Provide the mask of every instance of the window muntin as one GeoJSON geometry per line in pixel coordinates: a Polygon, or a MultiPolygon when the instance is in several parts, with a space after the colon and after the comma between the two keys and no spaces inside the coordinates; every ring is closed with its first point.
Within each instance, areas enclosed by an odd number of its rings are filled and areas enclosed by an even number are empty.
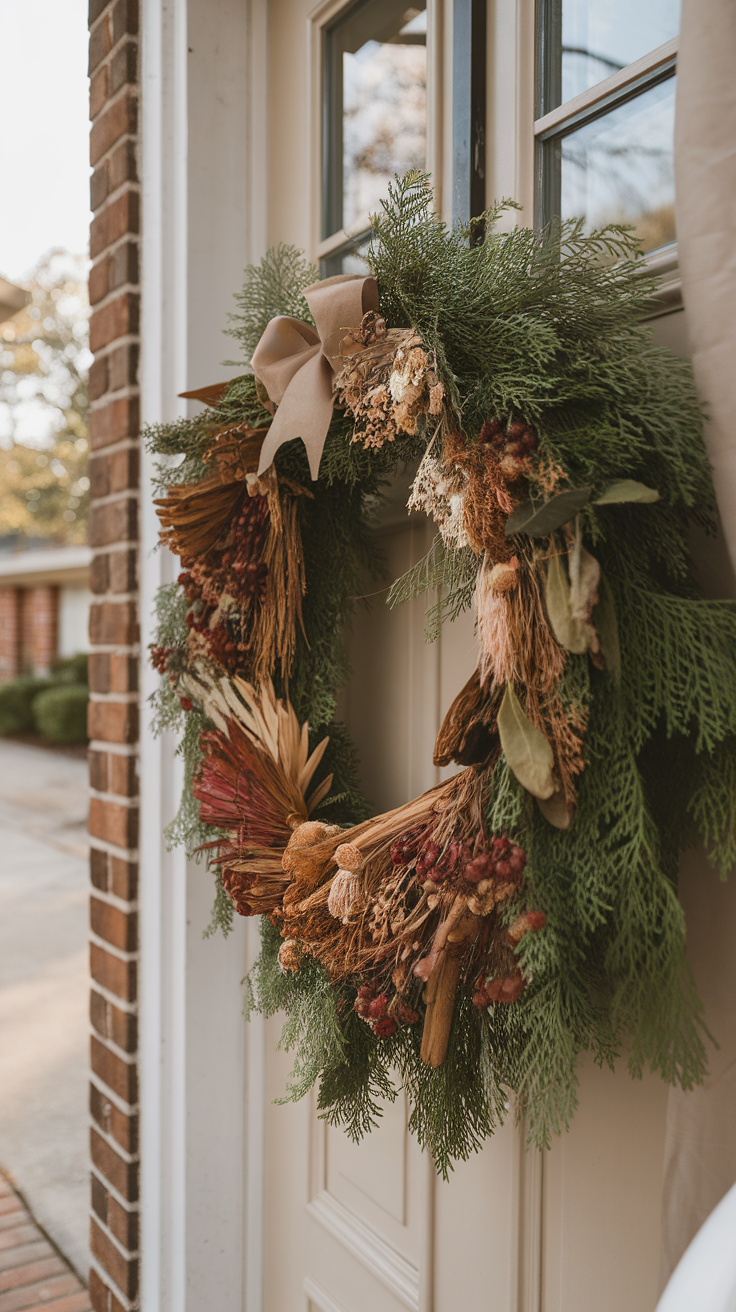
{"type": "Polygon", "coordinates": [[[680,0],[586,0],[562,0],[561,12],[560,69],[557,97],[550,95],[546,108],[551,109],[571,99],[624,68],[677,35],[679,30],[680,0]]]}
{"type": "Polygon", "coordinates": [[[537,99],[539,117],[535,125],[537,148],[537,222],[543,224],[553,217],[584,217],[586,230],[608,222],[633,223],[647,252],[674,243],[674,105],[676,38],[671,32],[679,19],[679,0],[621,0],[614,6],[606,0],[538,0],[537,99]],[[628,57],[632,61],[601,76],[601,70],[628,57]],[[659,42],[653,50],[642,50],[644,40],[659,42]]]}
{"type": "Polygon", "coordinates": [[[359,259],[358,248],[364,244],[370,213],[376,209],[395,174],[427,166],[427,105],[426,0],[360,0],[324,31],[323,205],[322,226],[323,240],[345,232],[353,240],[340,242],[323,261],[323,273],[358,271],[351,266],[359,259]]]}

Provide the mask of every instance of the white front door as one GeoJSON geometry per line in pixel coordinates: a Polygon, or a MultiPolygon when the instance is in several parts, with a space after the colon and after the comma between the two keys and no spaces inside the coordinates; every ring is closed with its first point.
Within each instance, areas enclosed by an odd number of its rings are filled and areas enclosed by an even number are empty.
{"type": "MultiPolygon", "coordinates": [[[[280,1021],[242,1023],[240,982],[257,946],[257,926],[240,921],[229,940],[203,939],[212,887],[204,871],[164,852],[159,833],[173,813],[179,778],[171,744],[146,741],[143,752],[142,1202],[144,1312],[544,1312],[653,1312],[657,1294],[660,1204],[667,1092],[662,1083],[580,1065],[579,1109],[571,1128],[544,1153],[525,1150],[525,1133],[513,1120],[444,1183],[408,1133],[404,1099],[386,1108],[381,1127],[358,1147],[316,1117],[313,1101],[282,1105],[291,1058],[277,1049],[280,1021]]],[[[322,28],[346,9],[334,0],[314,10],[309,0],[146,0],[144,18],[144,417],[169,418],[175,393],[228,375],[218,365],[229,347],[219,335],[246,263],[282,239],[328,259],[349,258],[344,237],[360,231],[361,195],[347,197],[332,233],[322,226],[323,186],[320,151],[323,98],[322,28]]],[[[392,613],[379,597],[356,621],[350,644],[354,671],[344,710],[360,754],[365,791],[380,810],[402,803],[435,781],[431,748],[442,716],[475,663],[472,621],[466,615],[429,648],[423,643],[424,607],[421,600],[392,613]]],[[[488,191],[531,203],[533,108],[520,72],[531,67],[532,0],[497,0],[488,6],[488,191]]],[[[427,53],[429,162],[449,210],[452,155],[450,76],[453,4],[430,0],[427,53]]],[[[427,528],[400,518],[382,530],[389,569],[398,575],[427,550],[427,528]]],[[[157,526],[148,498],[144,522],[143,639],[154,589],[170,567],[153,553],[157,526]]],[[[423,29],[423,4],[409,2],[405,18],[415,38],[423,29]]],[[[387,0],[369,0],[374,15],[395,9],[387,0]]],[[[371,92],[354,81],[358,106],[371,92]]]]}

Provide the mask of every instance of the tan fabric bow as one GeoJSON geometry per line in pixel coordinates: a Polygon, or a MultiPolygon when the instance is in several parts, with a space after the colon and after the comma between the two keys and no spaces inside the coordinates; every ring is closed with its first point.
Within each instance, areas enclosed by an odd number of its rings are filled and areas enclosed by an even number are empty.
{"type": "Polygon", "coordinates": [[[333,409],[333,375],[343,362],[338,346],[346,333],[358,325],[367,311],[378,309],[378,289],[374,276],[338,275],[312,284],[304,293],[317,328],[289,316],[278,316],[270,321],[253,354],[252,363],[256,374],[265,386],[270,398],[278,407],[262,448],[258,471],[259,477],[270,466],[279,447],[293,438],[301,438],[307,451],[312,479],[317,480],[321,457],[333,409]]]}

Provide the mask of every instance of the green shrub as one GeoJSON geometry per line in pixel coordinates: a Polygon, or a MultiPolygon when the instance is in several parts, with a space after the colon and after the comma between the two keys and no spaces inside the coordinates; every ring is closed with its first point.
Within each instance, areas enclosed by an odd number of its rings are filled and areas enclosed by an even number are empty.
{"type": "Polygon", "coordinates": [[[77,653],[71,656],[57,659],[51,666],[51,678],[55,683],[66,684],[83,685],[88,683],[88,656],[84,653],[77,653]]]}
{"type": "Polygon", "coordinates": [[[43,691],[52,687],[52,682],[49,678],[33,677],[22,677],[0,685],[0,736],[28,732],[34,730],[33,701],[43,691]]]}
{"type": "Polygon", "coordinates": [[[51,742],[60,743],[86,742],[87,734],[86,724],[88,693],[87,685],[59,684],[40,692],[33,703],[33,717],[36,729],[51,742]]]}

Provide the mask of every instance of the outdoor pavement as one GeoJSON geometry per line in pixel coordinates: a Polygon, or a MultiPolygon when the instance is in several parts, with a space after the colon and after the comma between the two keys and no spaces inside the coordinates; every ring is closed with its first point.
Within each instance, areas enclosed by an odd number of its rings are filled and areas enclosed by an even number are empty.
{"type": "Polygon", "coordinates": [[[0,1312],[91,1312],[91,1304],[87,1291],[65,1261],[41,1232],[24,1206],[22,1200],[0,1175],[0,1312]]]}
{"type": "Polygon", "coordinates": [[[22,743],[0,739],[0,1167],[20,1191],[43,1228],[85,1281],[88,1267],[88,1140],[87,1087],[88,1008],[87,937],[87,761],[22,743]]]}

